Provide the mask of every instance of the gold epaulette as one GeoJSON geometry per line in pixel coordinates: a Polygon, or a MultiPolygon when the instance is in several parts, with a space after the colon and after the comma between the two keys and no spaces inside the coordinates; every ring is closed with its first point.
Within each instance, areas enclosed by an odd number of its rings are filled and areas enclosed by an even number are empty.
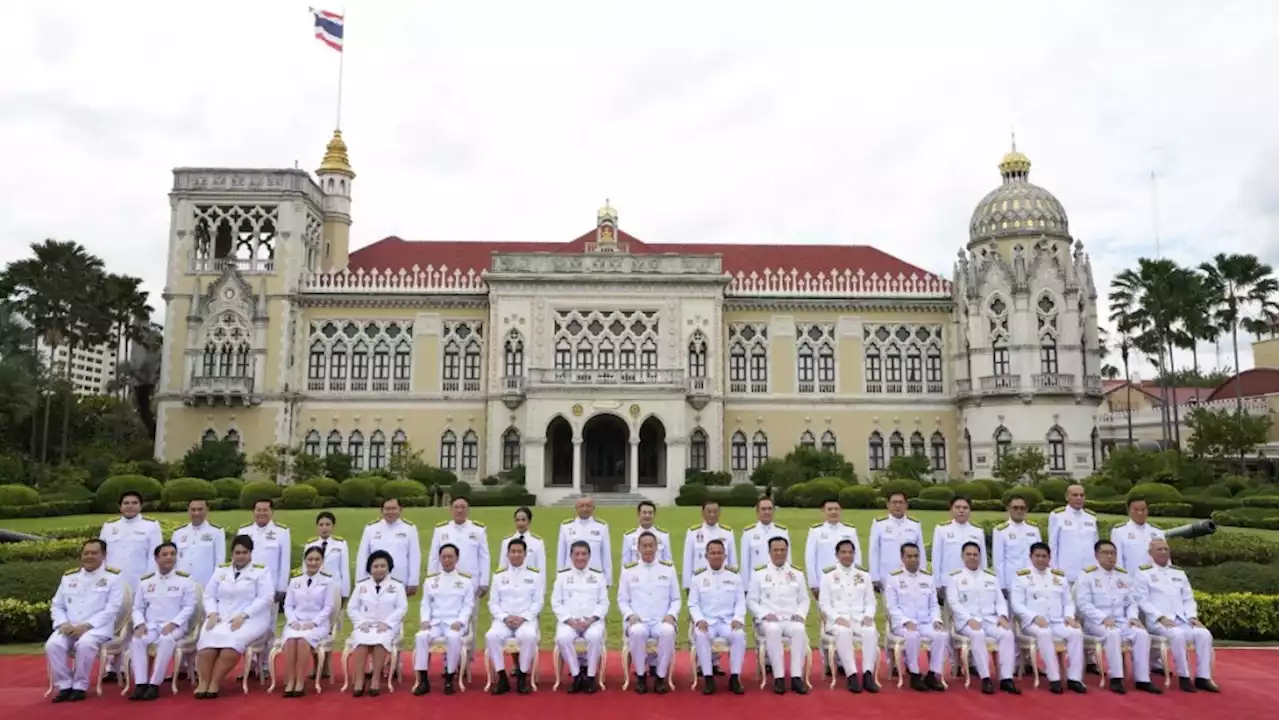
{"type": "Polygon", "coordinates": [[[458,571],[458,574],[463,577],[470,579],[473,577],[469,574],[464,572],[458,571]]]}
{"type": "Polygon", "coordinates": [[[924,569],[920,569],[918,574],[923,574],[928,576],[932,576],[932,572],[929,570],[924,569]]]}
{"type": "Polygon", "coordinates": [[[733,527],[726,524],[720,523],[719,526],[721,528],[732,533],[734,531],[733,527]]]}
{"type": "Polygon", "coordinates": [[[1057,513],[1064,512],[1067,508],[1066,506],[1063,506],[1055,508],[1050,512],[1053,513],[1057,513]]]}
{"type": "Polygon", "coordinates": [[[595,568],[589,568],[590,571],[599,574],[603,574],[603,571],[595,568]]]}
{"type": "Polygon", "coordinates": [[[1090,573],[1098,569],[1098,565],[1091,565],[1082,569],[1082,572],[1090,573]]]}
{"type": "Polygon", "coordinates": [[[1010,521],[1006,521],[996,525],[994,529],[1001,530],[1008,528],[1010,524],[1010,521]]]}
{"type": "Polygon", "coordinates": [[[898,569],[890,572],[890,576],[895,576],[904,573],[904,569],[900,568],[898,569]]]}
{"type": "Polygon", "coordinates": [[[820,523],[815,523],[810,526],[811,529],[817,529],[821,527],[824,523],[822,522],[818,522],[820,523]]]}
{"type": "Polygon", "coordinates": [[[656,531],[661,533],[668,534],[667,531],[658,526],[655,525],[652,529],[656,531]]]}
{"type": "Polygon", "coordinates": [[[707,568],[703,567],[705,568],[700,568],[696,570],[692,573],[696,576],[701,574],[707,570],[707,568]]]}
{"type": "Polygon", "coordinates": [[[1065,577],[1065,572],[1060,569],[1051,569],[1051,573],[1058,576],[1065,577]]]}
{"type": "Polygon", "coordinates": [[[576,518],[568,518],[570,519],[563,520],[561,524],[564,525],[572,524],[576,518]]]}
{"type": "Polygon", "coordinates": [[[177,570],[175,573],[181,577],[189,577],[189,573],[185,572],[186,571],[177,570]]]}
{"type": "Polygon", "coordinates": [[[775,527],[780,530],[787,531],[787,527],[784,525],[779,524],[775,524],[775,527]]]}
{"type": "Polygon", "coordinates": [[[472,524],[482,529],[486,528],[485,524],[481,522],[472,521],[472,524]]]}
{"type": "Polygon", "coordinates": [[[322,542],[320,538],[318,536],[307,539],[304,544],[308,544],[322,542]]]}
{"type": "Polygon", "coordinates": [[[320,571],[319,569],[319,574],[326,577],[332,577],[332,574],[325,570],[321,569],[320,571]]]}
{"type": "Polygon", "coordinates": [[[1126,570],[1118,566],[1114,567],[1114,571],[1119,572],[1124,574],[1128,574],[1126,570]]]}
{"type": "Polygon", "coordinates": [[[995,571],[990,568],[986,568],[985,567],[984,572],[993,576],[995,576],[996,575],[995,571]]]}
{"type": "Polygon", "coordinates": [[[251,566],[261,569],[265,569],[265,564],[255,563],[251,566]]]}
{"type": "Polygon", "coordinates": [[[290,530],[289,526],[283,524],[276,522],[278,523],[275,523],[278,528],[285,530],[290,530]]]}
{"type": "Polygon", "coordinates": [[[952,524],[953,520],[948,520],[941,523],[938,523],[938,527],[939,527],[952,524]]]}
{"type": "Polygon", "coordinates": [[[632,562],[624,565],[624,569],[630,569],[637,566],[640,563],[636,562],[632,562]]]}
{"type": "Polygon", "coordinates": [[[429,578],[434,577],[440,574],[438,571],[436,572],[431,572],[427,573],[426,578],[429,578]]]}
{"type": "Polygon", "coordinates": [[[405,520],[403,517],[399,519],[403,523],[412,527],[416,527],[413,522],[406,519],[405,520]]]}
{"type": "Polygon", "coordinates": [[[79,566],[68,570],[64,572],[64,576],[67,576],[75,574],[81,570],[79,566]]]}
{"type": "Polygon", "coordinates": [[[231,567],[232,563],[231,562],[227,562],[220,565],[218,566],[223,568],[227,568],[231,567]]]}
{"type": "Polygon", "coordinates": [[[535,533],[529,531],[528,535],[540,541],[543,539],[540,536],[535,533]]]}
{"type": "Polygon", "coordinates": [[[302,568],[298,568],[291,573],[291,577],[301,577],[303,573],[303,569],[302,568]]]}
{"type": "Polygon", "coordinates": [[[539,573],[541,573],[539,569],[535,567],[527,567],[526,569],[532,572],[539,573]]]}
{"type": "Polygon", "coordinates": [[[154,577],[155,573],[148,573],[140,578],[140,581],[146,580],[152,578],[150,577],[154,577]]]}
{"type": "Polygon", "coordinates": [[[730,572],[735,574],[739,572],[738,568],[734,566],[726,566],[723,568],[729,572],[730,572]]]}
{"type": "Polygon", "coordinates": [[[958,569],[954,570],[949,573],[950,576],[954,576],[959,575],[962,571],[958,569]]]}
{"type": "Polygon", "coordinates": [[[663,560],[659,560],[659,564],[664,565],[662,566],[672,567],[674,566],[672,562],[663,560]]]}
{"type": "Polygon", "coordinates": [[[762,571],[766,569],[767,568],[767,564],[763,564],[756,566],[752,569],[755,571],[762,571]]]}
{"type": "Polygon", "coordinates": [[[830,572],[836,569],[836,565],[832,565],[824,568],[823,568],[822,572],[825,574],[830,572]]]}
{"type": "Polygon", "coordinates": [[[920,523],[920,521],[912,516],[911,517],[909,514],[904,516],[907,520],[918,523],[920,523]]]}
{"type": "Polygon", "coordinates": [[[105,570],[109,573],[118,575],[119,573],[120,575],[120,570],[115,568],[110,567],[106,567],[105,570]]]}
{"type": "Polygon", "coordinates": [[[346,542],[344,538],[342,536],[338,536],[334,535],[329,539],[339,542],[346,542]]]}
{"type": "Polygon", "coordinates": [[[792,565],[792,569],[795,571],[803,573],[804,571],[803,567],[792,565]]]}
{"type": "Polygon", "coordinates": [[[1082,511],[1092,516],[1096,517],[1096,513],[1093,511],[1089,509],[1086,508],[1082,511]]]}
{"type": "Polygon", "coordinates": [[[451,521],[447,520],[439,522],[434,527],[439,528],[447,526],[451,521]]]}
{"type": "Polygon", "coordinates": [[[1015,573],[1019,576],[1025,576],[1030,575],[1031,571],[1030,569],[1023,569],[1019,570],[1015,573]]]}
{"type": "Polygon", "coordinates": [[[690,526],[687,531],[694,531],[698,530],[702,527],[701,523],[690,526]]]}
{"type": "Polygon", "coordinates": [[[568,572],[573,568],[563,568],[558,570],[558,573],[563,573],[568,572]]]}
{"type": "Polygon", "coordinates": [[[222,526],[215,524],[211,522],[207,522],[208,525],[218,530],[222,530],[224,529],[222,526]]]}
{"type": "Polygon", "coordinates": [[[757,527],[758,523],[752,523],[752,524],[744,527],[744,532],[749,531],[757,527]]]}
{"type": "Polygon", "coordinates": [[[377,519],[367,523],[367,526],[371,526],[376,525],[382,521],[381,519],[377,519]]]}
{"type": "Polygon", "coordinates": [[[499,568],[493,571],[493,575],[499,574],[505,572],[509,568],[499,568]]]}

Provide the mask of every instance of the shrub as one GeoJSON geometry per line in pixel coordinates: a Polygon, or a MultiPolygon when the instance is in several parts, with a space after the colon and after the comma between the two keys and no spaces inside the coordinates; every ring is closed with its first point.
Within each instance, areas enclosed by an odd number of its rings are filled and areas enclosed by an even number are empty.
{"type": "MultiPolygon", "coordinates": [[[[50,613],[50,603],[46,601],[31,602],[10,598],[0,598],[0,644],[44,642],[52,632],[52,621],[50,613]]],[[[46,594],[51,597],[52,593],[46,590],[46,594]]]]}
{"type": "Polygon", "coordinates": [[[316,489],[319,496],[324,497],[337,497],[339,492],[340,483],[332,478],[324,477],[316,477],[307,481],[307,484],[316,489]]]}
{"type": "Polygon", "coordinates": [[[42,502],[34,505],[18,506],[0,506],[0,519],[19,518],[35,518],[80,515],[91,513],[95,511],[96,500],[68,501],[59,500],[42,502]]]}
{"type": "Polygon", "coordinates": [[[1280,499],[1275,496],[1250,496],[1239,499],[1244,507],[1280,509],[1280,499]]]}
{"type": "Polygon", "coordinates": [[[204,500],[209,501],[219,497],[217,489],[211,482],[198,478],[189,477],[173,479],[163,486],[162,494],[163,500],[166,505],[182,506],[181,510],[192,500],[204,500]]]}
{"type": "Polygon", "coordinates": [[[732,482],[732,477],[731,473],[720,471],[707,471],[694,468],[687,468],[685,472],[685,483],[697,483],[705,485],[709,487],[728,487],[732,482]]]}
{"type": "Polygon", "coordinates": [[[246,483],[241,490],[239,504],[242,509],[252,509],[255,503],[261,500],[273,500],[281,496],[282,490],[278,484],[272,481],[261,480],[246,483]]]}
{"type": "MultiPolygon", "coordinates": [[[[500,477],[496,475],[489,475],[481,479],[482,486],[489,487],[493,487],[499,485],[502,481],[500,477]]],[[[415,484],[421,485],[415,482],[415,484]]]]}
{"type": "Polygon", "coordinates": [[[1243,562],[1228,562],[1208,567],[1185,569],[1193,587],[1197,591],[1214,594],[1219,593],[1244,592],[1273,595],[1280,594],[1280,565],[1273,563],[1269,565],[1243,562]]]}
{"type": "Polygon", "coordinates": [[[145,502],[151,502],[160,500],[163,492],[163,487],[159,481],[149,477],[138,475],[122,475],[109,478],[98,488],[96,493],[95,506],[99,512],[112,512],[118,510],[120,495],[127,491],[133,491],[141,494],[145,502]]]}
{"type": "Polygon", "coordinates": [[[1191,516],[1192,510],[1192,505],[1184,502],[1179,502],[1175,503],[1161,503],[1149,504],[1148,510],[1150,517],[1187,517],[1191,516]]]}
{"type": "Polygon", "coordinates": [[[1045,499],[1058,504],[1065,503],[1066,490],[1072,483],[1062,478],[1049,478],[1039,483],[1036,487],[1039,489],[1045,499]]]}
{"type": "Polygon", "coordinates": [[[75,540],[76,556],[23,562],[4,563],[0,565],[0,585],[4,588],[2,597],[31,602],[47,602],[51,600],[65,572],[78,566],[78,549],[83,540],[75,540]]]}
{"type": "Polygon", "coordinates": [[[980,481],[969,481],[961,484],[955,488],[955,494],[964,496],[972,501],[989,500],[992,496],[991,490],[989,486],[980,481]]]}
{"type": "Polygon", "coordinates": [[[0,505],[9,507],[33,505],[41,503],[41,497],[35,489],[24,485],[13,484],[0,485],[0,505]]]}
{"type": "Polygon", "coordinates": [[[931,485],[923,488],[918,497],[923,500],[939,500],[948,503],[956,494],[952,488],[946,485],[931,485]]]}
{"type": "Polygon", "coordinates": [[[378,491],[379,496],[384,499],[391,498],[402,499],[412,497],[426,497],[427,493],[426,488],[421,484],[412,480],[392,480],[384,483],[378,491]]]}
{"type": "Polygon", "coordinates": [[[1185,503],[1190,507],[1190,516],[1196,518],[1209,518],[1214,511],[1237,508],[1242,506],[1241,500],[1231,498],[1204,497],[1189,496],[1184,498],[1185,503]]]}
{"type": "Polygon", "coordinates": [[[788,462],[780,458],[769,458],[760,464],[752,473],[751,482],[758,486],[771,486],[776,489],[784,489],[806,481],[804,469],[796,464],[788,462]]]}
{"type": "Polygon", "coordinates": [[[1234,561],[1264,564],[1275,564],[1280,556],[1280,550],[1274,537],[1224,530],[1219,530],[1216,534],[1195,539],[1173,538],[1169,540],[1173,562],[1181,567],[1206,567],[1234,561]]]}
{"type": "MultiPolygon", "coordinates": [[[[0,564],[26,563],[49,560],[56,560],[63,563],[75,563],[80,555],[82,544],[89,538],[48,539],[0,544],[0,564]]],[[[56,585],[47,591],[50,598],[56,589],[56,585]]],[[[8,597],[7,590],[0,590],[8,597]]],[[[0,584],[0,588],[6,587],[0,584]]],[[[94,532],[93,537],[98,535],[94,532]]]]}
{"type": "Polygon", "coordinates": [[[449,470],[426,465],[421,465],[414,468],[410,474],[411,479],[422,484],[428,488],[439,486],[448,487],[458,481],[456,474],[449,470]]]}
{"type": "Polygon", "coordinates": [[[783,504],[795,507],[814,508],[831,499],[838,500],[841,490],[845,487],[845,483],[841,479],[833,477],[820,477],[794,485],[786,489],[782,498],[783,504]]]}
{"type": "MultiPolygon", "coordinates": [[[[469,499],[472,505],[478,507],[488,507],[526,505],[535,505],[536,497],[532,494],[521,484],[513,482],[494,489],[484,489],[474,491],[469,499]]],[[[426,502],[426,497],[412,499],[414,500],[426,502]]]]}
{"type": "Polygon", "coordinates": [[[1043,496],[1039,489],[1029,486],[1019,486],[1007,490],[1001,497],[1001,503],[1006,506],[1012,498],[1019,497],[1023,499],[1027,504],[1030,509],[1040,512],[1034,508],[1044,502],[1043,496]]]}
{"type": "Polygon", "coordinates": [[[212,481],[213,485],[220,498],[234,501],[238,503],[241,492],[245,484],[243,480],[236,478],[227,477],[212,481]]]}
{"type": "Polygon", "coordinates": [[[881,501],[875,489],[869,486],[861,485],[850,485],[841,489],[838,498],[842,507],[848,509],[873,509],[881,506],[881,501]]]}
{"type": "Polygon", "coordinates": [[[688,483],[681,486],[676,499],[676,505],[680,506],[691,507],[700,506],[710,497],[711,493],[710,489],[705,485],[698,483],[688,483]]]}
{"type": "Polygon", "coordinates": [[[949,500],[932,499],[920,497],[909,500],[909,508],[913,510],[922,511],[945,511],[949,509],[949,500]]]}
{"type": "Polygon", "coordinates": [[[1253,486],[1253,482],[1248,477],[1240,475],[1229,475],[1222,478],[1221,483],[1225,485],[1231,490],[1233,494],[1242,492],[1253,486]]]}
{"type": "Polygon", "coordinates": [[[1115,488],[1108,484],[1089,484],[1085,486],[1086,498],[1094,500],[1108,500],[1120,497],[1120,493],[1115,488]]]}
{"type": "Polygon", "coordinates": [[[915,480],[907,478],[898,478],[885,481],[879,488],[880,495],[884,498],[895,492],[899,492],[904,493],[908,500],[918,497],[923,489],[923,485],[919,482],[915,480]]]}
{"type": "MultiPolygon", "coordinates": [[[[1280,517],[1278,517],[1277,509],[1273,507],[1264,508],[1248,507],[1242,507],[1236,509],[1215,511],[1212,515],[1212,519],[1220,525],[1270,530],[1280,529],[1280,517]]],[[[1271,542],[1274,544],[1274,537],[1271,542]]]]}
{"type": "Polygon", "coordinates": [[[1150,505],[1165,503],[1179,503],[1183,501],[1182,494],[1174,486],[1158,483],[1146,482],[1135,485],[1127,494],[1126,499],[1142,498],[1150,505]]]}
{"type": "Polygon", "coordinates": [[[1280,487],[1271,483],[1270,485],[1260,485],[1244,489],[1235,495],[1238,498],[1243,498],[1255,496],[1275,496],[1280,493],[1280,487]]]}
{"type": "Polygon", "coordinates": [[[449,486],[449,495],[451,499],[462,498],[470,498],[472,494],[472,488],[470,484],[462,481],[458,481],[449,486]]]}
{"type": "Polygon", "coordinates": [[[337,497],[344,506],[351,507],[372,507],[376,505],[376,491],[372,482],[368,478],[356,477],[341,481],[337,497]]]}
{"type": "Polygon", "coordinates": [[[225,477],[242,477],[246,468],[246,460],[237,443],[221,441],[196,444],[187,452],[182,461],[183,467],[187,475],[208,480],[225,477]]]}
{"type": "Polygon", "coordinates": [[[991,478],[975,480],[986,486],[989,493],[989,498],[1000,498],[1008,490],[1012,487],[1010,484],[991,478]]]}
{"type": "Polygon", "coordinates": [[[309,485],[297,484],[283,489],[280,500],[281,507],[288,509],[311,509],[320,507],[322,503],[319,495],[315,488],[309,485]]]}
{"type": "Polygon", "coordinates": [[[759,500],[760,496],[760,491],[756,486],[746,483],[740,483],[735,485],[730,486],[720,501],[722,505],[730,507],[754,507],[759,500]]]}
{"type": "Polygon", "coordinates": [[[1278,598],[1274,595],[1257,595],[1246,593],[1231,593],[1217,595],[1195,592],[1195,598],[1198,608],[1198,618],[1217,638],[1246,641],[1274,641],[1280,631],[1277,609],[1278,598]]]}
{"type": "Polygon", "coordinates": [[[1220,483],[1216,483],[1202,489],[1201,495],[1205,497],[1226,498],[1232,497],[1232,491],[1227,485],[1220,483]]]}

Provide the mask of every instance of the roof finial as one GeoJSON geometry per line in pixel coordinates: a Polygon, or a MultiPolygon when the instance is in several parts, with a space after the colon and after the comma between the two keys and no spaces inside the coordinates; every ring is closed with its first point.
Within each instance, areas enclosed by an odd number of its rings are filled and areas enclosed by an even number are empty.
{"type": "Polygon", "coordinates": [[[610,221],[616,224],[618,216],[616,210],[611,207],[610,200],[606,198],[604,206],[599,209],[597,215],[598,222],[610,221]]]}
{"type": "Polygon", "coordinates": [[[1011,152],[1017,152],[1016,139],[1016,131],[1013,129],[1011,129],[1011,152]]]}

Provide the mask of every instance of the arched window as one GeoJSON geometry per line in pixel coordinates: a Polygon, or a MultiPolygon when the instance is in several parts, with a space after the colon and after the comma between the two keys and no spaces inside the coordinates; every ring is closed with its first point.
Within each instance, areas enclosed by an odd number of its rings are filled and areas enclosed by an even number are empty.
{"type": "Polygon", "coordinates": [[[477,470],[478,464],[478,436],[474,431],[469,430],[463,435],[461,466],[461,471],[473,471],[477,470]]]}
{"type": "Polygon", "coordinates": [[[399,457],[405,450],[408,445],[407,435],[401,430],[397,430],[392,437],[391,446],[391,457],[399,457]]]}
{"type": "Polygon", "coordinates": [[[305,436],[304,445],[304,452],[309,455],[316,457],[320,456],[321,438],[317,431],[312,430],[305,436]]]}
{"type": "Polygon", "coordinates": [[[1013,437],[1010,431],[1001,425],[996,431],[994,436],[996,441],[997,449],[997,462],[1008,454],[1012,449],[1013,437]]]}
{"type": "Polygon", "coordinates": [[[522,377],[524,370],[524,349],[522,337],[518,331],[512,330],[508,334],[504,344],[504,377],[522,377]]]}
{"type": "Polygon", "coordinates": [[[411,364],[412,351],[411,347],[406,341],[401,341],[396,345],[393,362],[393,390],[397,392],[408,392],[410,387],[412,362],[411,364]]]}
{"type": "Polygon", "coordinates": [[[828,430],[823,433],[821,440],[821,449],[825,452],[836,452],[837,448],[837,444],[836,437],[832,431],[828,430]]]}
{"type": "Polygon", "coordinates": [[[917,456],[925,457],[925,444],[923,435],[917,431],[911,435],[910,442],[911,454],[917,456]]]}
{"type": "Polygon", "coordinates": [[[503,434],[502,439],[502,470],[509,471],[522,464],[521,461],[521,436],[518,430],[513,427],[509,427],[503,434]]]}
{"type": "Polygon", "coordinates": [[[808,448],[816,448],[816,440],[814,435],[809,430],[805,430],[802,434],[799,442],[800,446],[808,448]]]}
{"type": "Polygon", "coordinates": [[[752,442],[752,469],[753,471],[769,458],[769,448],[767,435],[762,430],[757,432],[753,435],[752,442]]]}
{"type": "Polygon", "coordinates": [[[688,351],[688,358],[689,374],[691,378],[707,378],[707,343],[705,337],[700,331],[695,331],[690,339],[688,351]]]}
{"type": "Polygon", "coordinates": [[[905,453],[905,445],[904,440],[900,432],[894,431],[890,436],[889,442],[890,448],[890,458],[903,456],[905,453]]]}
{"type": "Polygon", "coordinates": [[[325,382],[327,363],[327,352],[323,343],[318,338],[311,344],[308,362],[308,390],[323,391],[325,387],[325,382]]]}
{"type": "Polygon", "coordinates": [[[558,370],[568,370],[572,368],[572,347],[570,343],[567,339],[561,339],[556,342],[554,358],[554,367],[558,370]]]}
{"type": "Polygon", "coordinates": [[[864,367],[864,380],[867,393],[879,393],[883,390],[882,362],[881,353],[878,347],[873,346],[866,349],[864,367]]]}
{"type": "Polygon", "coordinates": [[[355,342],[351,357],[351,391],[356,392],[364,392],[369,390],[369,352],[364,340],[355,342]]]}
{"type": "Polygon", "coordinates": [[[208,445],[219,441],[218,433],[212,429],[207,429],[203,434],[201,440],[202,445],[208,445]]]}
{"type": "Polygon", "coordinates": [[[355,429],[348,437],[348,450],[347,454],[351,456],[353,469],[358,470],[364,469],[364,439],[362,433],[355,429]]]}
{"type": "Polygon", "coordinates": [[[733,471],[744,472],[748,470],[748,458],[747,439],[745,435],[742,431],[737,431],[732,435],[731,446],[731,467],[733,471]]]}
{"type": "Polygon", "coordinates": [[[235,446],[240,449],[241,445],[241,437],[237,430],[231,428],[224,437],[224,441],[235,446]]]}
{"type": "Polygon", "coordinates": [[[931,448],[932,466],[935,471],[943,472],[947,470],[946,442],[942,433],[936,430],[931,437],[931,448]]]}
{"type": "Polygon", "coordinates": [[[326,455],[334,455],[342,453],[343,438],[341,433],[337,430],[333,430],[328,435],[326,441],[326,455]]]}
{"type": "Polygon", "coordinates": [[[1051,472],[1062,472],[1066,470],[1066,462],[1065,435],[1059,426],[1054,426],[1048,432],[1046,438],[1048,445],[1048,450],[1049,468],[1051,472]]]}
{"type": "Polygon", "coordinates": [[[869,469],[874,471],[885,469],[885,449],[882,435],[878,431],[874,431],[870,436],[868,446],[869,469]]]}
{"type": "Polygon", "coordinates": [[[706,471],[709,467],[708,459],[708,439],[706,433],[700,428],[695,428],[690,437],[690,448],[689,467],[696,470],[706,471]]]}
{"type": "Polygon", "coordinates": [[[376,430],[371,436],[369,442],[369,469],[376,470],[383,469],[386,465],[386,442],[384,434],[380,430],[376,430]]]}
{"type": "Polygon", "coordinates": [[[446,430],[442,435],[440,440],[439,463],[440,468],[450,470],[457,470],[457,439],[455,434],[450,430],[446,430]]]}

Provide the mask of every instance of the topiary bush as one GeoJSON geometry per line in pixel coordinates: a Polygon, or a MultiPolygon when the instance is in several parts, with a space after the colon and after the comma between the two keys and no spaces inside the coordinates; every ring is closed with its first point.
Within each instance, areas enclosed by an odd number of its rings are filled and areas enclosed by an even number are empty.
{"type": "Polygon", "coordinates": [[[218,498],[219,494],[213,483],[199,478],[185,477],[173,479],[163,486],[162,494],[163,502],[168,506],[175,506],[175,509],[183,509],[192,500],[201,500],[210,501],[218,498]]]}
{"type": "Polygon", "coordinates": [[[1200,494],[1204,497],[1225,498],[1232,498],[1232,491],[1227,485],[1220,483],[1216,483],[1202,489],[1200,494]]]}
{"type": "Polygon", "coordinates": [[[163,488],[162,484],[156,479],[140,475],[122,475],[109,478],[98,488],[95,497],[95,508],[100,512],[113,512],[118,510],[120,497],[125,491],[132,491],[140,493],[143,497],[144,503],[157,501],[161,499],[163,488]]]}
{"type": "Polygon", "coordinates": [[[1206,567],[1231,562],[1241,562],[1263,564],[1275,564],[1280,556],[1280,549],[1274,537],[1220,529],[1216,534],[1195,539],[1179,538],[1169,539],[1173,563],[1181,567],[1206,567]]]}
{"type": "Polygon", "coordinates": [[[423,485],[413,480],[392,480],[384,483],[381,488],[377,489],[377,494],[384,499],[394,498],[402,500],[406,498],[419,497],[427,497],[427,490],[423,485]]]}
{"type": "Polygon", "coordinates": [[[988,500],[992,497],[991,490],[987,485],[980,481],[969,481],[961,484],[955,488],[955,494],[959,496],[964,496],[968,498],[972,501],[988,500]]]}
{"type": "Polygon", "coordinates": [[[682,485],[675,501],[677,506],[693,507],[702,505],[710,496],[710,488],[702,484],[695,483],[682,485]]]}
{"type": "Polygon", "coordinates": [[[1150,505],[1170,503],[1181,503],[1183,499],[1181,492],[1176,488],[1170,485],[1149,482],[1135,485],[1126,496],[1126,500],[1133,499],[1143,499],[1150,505]]]}
{"type": "Polygon", "coordinates": [[[458,481],[449,486],[449,494],[451,499],[461,498],[470,498],[472,494],[472,488],[470,484],[462,481],[458,481]]]}
{"type": "Polygon", "coordinates": [[[1244,592],[1273,595],[1280,594],[1280,565],[1239,562],[1227,562],[1208,567],[1192,568],[1184,568],[1194,590],[1207,593],[1219,593],[1244,592]]]}
{"type": "Polygon", "coordinates": [[[919,482],[915,480],[907,478],[900,478],[887,481],[880,485],[879,492],[882,497],[887,499],[889,495],[895,492],[900,492],[904,494],[908,500],[918,497],[923,489],[923,485],[919,482]]]}
{"type": "Polygon", "coordinates": [[[870,486],[860,485],[849,485],[840,490],[838,498],[843,509],[873,509],[881,506],[882,502],[876,490],[870,486]]]}
{"type": "Polygon", "coordinates": [[[34,505],[41,502],[41,497],[35,489],[24,485],[16,484],[5,484],[0,486],[0,506],[11,507],[34,505]]]}
{"type": "Polygon", "coordinates": [[[1060,478],[1049,478],[1038,483],[1037,487],[1040,491],[1046,500],[1059,504],[1065,503],[1065,497],[1067,488],[1071,485],[1070,481],[1060,478]]]}
{"type": "Polygon", "coordinates": [[[1005,492],[1012,488],[1009,484],[995,479],[987,478],[974,481],[982,484],[986,486],[988,490],[988,498],[994,499],[1002,497],[1005,492]]]}
{"type": "Polygon", "coordinates": [[[276,482],[261,480],[246,483],[241,490],[239,504],[242,509],[252,509],[256,502],[263,500],[273,500],[280,497],[282,493],[282,489],[276,482]]]}
{"type": "Polygon", "coordinates": [[[1275,496],[1280,494],[1280,487],[1273,484],[1260,485],[1244,489],[1237,493],[1236,497],[1241,499],[1254,496],[1275,496]]]}
{"type": "Polygon", "coordinates": [[[1257,595],[1245,593],[1213,594],[1194,592],[1194,598],[1197,604],[1198,618],[1217,638],[1247,641],[1274,641],[1280,631],[1277,608],[1278,598],[1274,595],[1257,595]]]}
{"type": "Polygon", "coordinates": [[[1035,510],[1036,506],[1044,502],[1044,498],[1039,489],[1031,486],[1020,486],[1009,489],[1001,497],[1001,501],[1006,507],[1012,498],[1019,497],[1023,499],[1027,504],[1029,509],[1035,510]]]}
{"type": "Polygon", "coordinates": [[[950,487],[946,485],[931,485],[923,488],[918,497],[923,500],[941,501],[946,503],[955,497],[955,491],[950,487]]]}
{"type": "Polygon", "coordinates": [[[297,484],[283,489],[280,499],[281,507],[287,509],[311,509],[320,507],[322,503],[319,494],[313,486],[302,484],[297,484]]]}
{"type": "Polygon", "coordinates": [[[1217,511],[1212,514],[1212,519],[1220,525],[1270,530],[1280,529],[1280,515],[1274,507],[1261,508],[1257,507],[1241,507],[1234,509],[1217,511]]]}
{"type": "Polygon", "coordinates": [[[1120,497],[1120,492],[1108,484],[1091,484],[1085,486],[1086,498],[1093,500],[1108,500],[1120,497]]]}
{"type": "Polygon", "coordinates": [[[218,494],[218,497],[238,503],[239,501],[241,492],[245,484],[243,480],[239,478],[227,477],[212,481],[213,485],[218,494]]]}
{"type": "Polygon", "coordinates": [[[826,501],[832,499],[838,500],[841,491],[845,486],[845,482],[839,478],[831,477],[821,477],[790,486],[783,491],[781,500],[783,504],[793,507],[814,508],[819,507],[826,501]]]}
{"type": "Polygon", "coordinates": [[[351,507],[374,507],[377,503],[376,491],[372,482],[366,478],[356,477],[341,481],[337,497],[344,506],[351,507]]]}
{"type": "Polygon", "coordinates": [[[317,477],[309,480],[305,483],[316,489],[317,493],[322,497],[337,497],[339,492],[340,483],[332,478],[324,477],[317,477]]]}
{"type": "Polygon", "coordinates": [[[761,494],[759,488],[750,483],[738,483],[729,487],[722,502],[723,505],[734,507],[754,507],[759,500],[761,494]]]}

